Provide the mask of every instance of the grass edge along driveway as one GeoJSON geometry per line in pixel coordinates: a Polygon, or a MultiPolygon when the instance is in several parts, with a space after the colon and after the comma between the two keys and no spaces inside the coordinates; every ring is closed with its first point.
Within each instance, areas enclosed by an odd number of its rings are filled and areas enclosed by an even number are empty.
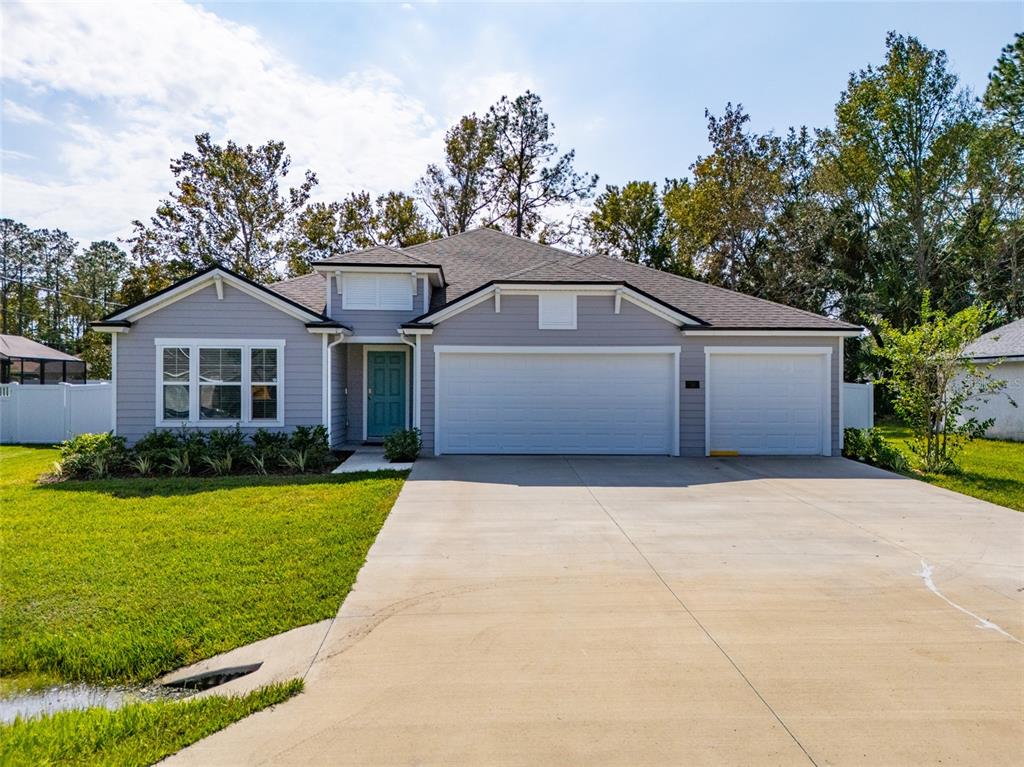
{"type": "MultiPolygon", "coordinates": [[[[990,439],[978,439],[966,445],[959,459],[962,470],[959,474],[929,474],[918,471],[911,472],[910,476],[953,491],[1020,511],[1024,511],[1024,443],[990,439]]],[[[876,426],[886,439],[907,455],[913,465],[915,458],[907,446],[912,436],[909,427],[896,423],[881,423],[876,426]]]]}
{"type": "MultiPolygon", "coordinates": [[[[121,479],[41,485],[34,481],[56,461],[55,449],[0,446],[0,672],[11,692],[31,682],[145,683],[170,670],[288,630],[333,616],[352,586],[368,550],[397,497],[405,474],[390,472],[371,475],[144,479],[121,479]]],[[[246,707],[271,705],[284,699],[279,691],[212,708],[178,709],[182,702],[142,704],[115,712],[93,711],[104,724],[111,755],[130,752],[117,736],[135,738],[141,755],[146,741],[126,720],[157,722],[156,744],[170,731],[177,750],[186,743],[159,721],[188,714],[220,727],[245,715],[246,707]]],[[[45,732],[59,733],[62,738],[92,738],[95,722],[68,714],[25,722],[18,731],[0,726],[0,742],[22,751],[26,744],[53,744],[45,732]]],[[[29,761],[44,764],[55,752],[35,754],[29,761]]],[[[197,725],[189,730],[197,739],[213,731],[197,725]]],[[[74,741],[61,746],[74,751],[74,741]]]]}

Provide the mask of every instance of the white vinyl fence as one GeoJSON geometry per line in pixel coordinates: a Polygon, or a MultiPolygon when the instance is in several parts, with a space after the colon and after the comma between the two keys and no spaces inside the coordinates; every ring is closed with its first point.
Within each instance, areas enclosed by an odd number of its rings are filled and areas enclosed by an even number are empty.
{"type": "Polygon", "coordinates": [[[844,428],[870,429],[874,427],[874,401],[873,384],[843,383],[843,406],[844,428]]]}
{"type": "Polygon", "coordinates": [[[20,384],[0,384],[0,444],[29,443],[48,444],[57,443],[83,433],[97,433],[109,431],[112,426],[112,388],[109,383],[73,384],[20,384]]]}

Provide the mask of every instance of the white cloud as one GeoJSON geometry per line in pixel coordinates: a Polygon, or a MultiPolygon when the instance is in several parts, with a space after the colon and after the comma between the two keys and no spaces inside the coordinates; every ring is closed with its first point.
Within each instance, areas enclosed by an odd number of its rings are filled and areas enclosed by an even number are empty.
{"type": "Polygon", "coordinates": [[[4,98],[2,112],[4,120],[17,123],[34,124],[46,124],[49,122],[42,114],[31,108],[15,102],[10,99],[4,98]]]}
{"type": "Polygon", "coordinates": [[[209,131],[215,139],[259,143],[271,138],[283,140],[293,158],[292,171],[297,182],[306,167],[315,170],[320,178],[317,197],[334,198],[360,187],[374,191],[409,187],[439,149],[443,128],[419,100],[404,93],[401,82],[385,71],[361,71],[326,80],[306,73],[251,28],[228,22],[199,7],[176,3],[109,7],[76,4],[4,6],[5,43],[2,55],[3,79],[39,92],[56,94],[64,100],[62,114],[70,115],[53,153],[63,164],[58,180],[4,173],[4,213],[36,226],[64,226],[80,237],[108,236],[125,230],[132,218],[146,218],[171,185],[168,161],[191,147],[194,133],[209,131]]]}

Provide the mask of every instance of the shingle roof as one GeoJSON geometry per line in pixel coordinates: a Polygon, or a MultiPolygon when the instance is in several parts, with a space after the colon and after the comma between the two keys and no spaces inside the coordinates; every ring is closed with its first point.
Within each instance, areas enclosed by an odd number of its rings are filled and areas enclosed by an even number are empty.
{"type": "MultiPolygon", "coordinates": [[[[399,250],[381,247],[334,256],[326,260],[333,263],[430,264],[443,267],[446,285],[432,293],[431,310],[435,310],[491,282],[510,281],[627,283],[686,314],[697,318],[714,327],[744,329],[793,329],[856,330],[858,326],[607,256],[599,255],[580,255],[513,236],[491,229],[478,229],[399,250]]],[[[321,312],[324,308],[323,283],[315,284],[310,278],[324,279],[317,274],[268,286],[321,312]]]]}
{"type": "Polygon", "coordinates": [[[964,357],[975,359],[984,359],[1006,357],[1024,357],[1024,319],[1020,319],[989,332],[981,336],[965,348],[964,357]]]}
{"type": "Polygon", "coordinates": [[[0,334],[0,356],[14,358],[22,358],[67,361],[80,361],[78,358],[19,335],[0,334]]]}
{"type": "Polygon", "coordinates": [[[299,303],[318,313],[324,313],[326,306],[324,279],[323,274],[314,273],[270,284],[265,287],[291,300],[299,303]]]}
{"type": "Polygon", "coordinates": [[[317,263],[336,263],[343,264],[347,263],[393,265],[422,265],[429,264],[428,260],[421,259],[402,250],[385,246],[377,246],[371,248],[353,251],[328,257],[317,263]]]}

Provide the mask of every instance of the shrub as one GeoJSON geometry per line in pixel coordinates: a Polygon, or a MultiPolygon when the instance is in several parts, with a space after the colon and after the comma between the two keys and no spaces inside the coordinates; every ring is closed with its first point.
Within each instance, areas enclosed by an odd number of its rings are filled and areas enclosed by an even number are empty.
{"type": "Polygon", "coordinates": [[[422,439],[420,430],[415,428],[396,431],[384,439],[384,455],[390,462],[410,462],[416,460],[422,448],[422,439]]]}
{"type": "Polygon", "coordinates": [[[129,455],[124,438],[115,436],[109,432],[98,434],[82,434],[62,443],[60,447],[60,459],[57,465],[58,474],[67,478],[101,478],[124,469],[129,459],[129,455]]]}
{"type": "Polygon", "coordinates": [[[844,432],[844,445],[843,452],[844,456],[889,470],[900,473],[906,473],[910,468],[909,461],[901,451],[887,441],[878,429],[864,429],[846,428],[844,432]]]}
{"type": "Polygon", "coordinates": [[[181,446],[181,440],[178,434],[170,430],[155,430],[148,433],[136,442],[132,449],[137,456],[145,457],[154,468],[160,468],[169,462],[171,454],[179,450],[181,446]]]}
{"type": "Polygon", "coordinates": [[[295,453],[302,452],[304,460],[304,465],[313,469],[322,469],[331,457],[326,428],[322,425],[311,426],[297,426],[289,437],[289,453],[294,460],[295,453]]]}
{"type": "Polygon", "coordinates": [[[282,458],[289,445],[289,435],[284,432],[272,432],[261,428],[251,435],[252,452],[247,458],[250,464],[261,474],[279,467],[283,464],[282,458]]]}

